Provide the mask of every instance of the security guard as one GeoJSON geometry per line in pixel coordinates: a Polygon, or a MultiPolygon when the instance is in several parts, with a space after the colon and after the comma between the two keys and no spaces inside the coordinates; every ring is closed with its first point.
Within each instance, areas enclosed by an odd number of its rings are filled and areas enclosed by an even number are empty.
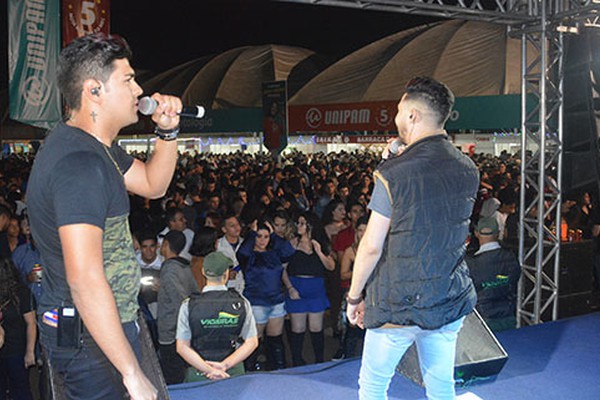
{"type": "Polygon", "coordinates": [[[243,362],[258,346],[258,341],[255,321],[249,301],[233,289],[227,289],[228,271],[233,264],[232,260],[219,252],[213,252],[204,257],[203,272],[207,282],[201,293],[194,294],[181,305],[178,318],[177,335],[177,351],[190,366],[186,374],[186,383],[208,379],[217,380],[245,373],[243,362]]]}

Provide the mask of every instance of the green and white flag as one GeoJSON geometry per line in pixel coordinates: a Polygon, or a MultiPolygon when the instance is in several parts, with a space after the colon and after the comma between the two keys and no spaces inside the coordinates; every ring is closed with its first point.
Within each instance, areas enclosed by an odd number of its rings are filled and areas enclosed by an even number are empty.
{"type": "Polygon", "coordinates": [[[58,57],[60,50],[60,0],[8,0],[9,32],[9,104],[10,118],[28,124],[43,128],[52,128],[61,118],[61,99],[55,80],[58,57]]]}

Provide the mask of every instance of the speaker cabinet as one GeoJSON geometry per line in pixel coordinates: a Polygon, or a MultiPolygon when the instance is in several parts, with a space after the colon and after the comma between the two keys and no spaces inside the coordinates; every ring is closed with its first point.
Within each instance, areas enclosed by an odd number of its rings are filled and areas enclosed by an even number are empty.
{"type": "Polygon", "coordinates": [[[563,175],[564,179],[562,187],[564,192],[578,190],[597,191],[600,174],[599,148],[600,128],[600,81],[600,65],[596,58],[599,54],[600,34],[588,28],[579,35],[569,36],[566,40],[564,75],[564,133],[563,142],[564,156],[563,175]]]}
{"type": "MultiPolygon", "coordinates": [[[[465,318],[462,328],[458,335],[455,362],[455,380],[458,387],[480,380],[489,379],[498,374],[504,366],[509,357],[476,310],[475,310],[465,318]]],[[[419,363],[418,352],[414,343],[407,351],[398,365],[396,370],[419,385],[424,385],[419,363]]]]}

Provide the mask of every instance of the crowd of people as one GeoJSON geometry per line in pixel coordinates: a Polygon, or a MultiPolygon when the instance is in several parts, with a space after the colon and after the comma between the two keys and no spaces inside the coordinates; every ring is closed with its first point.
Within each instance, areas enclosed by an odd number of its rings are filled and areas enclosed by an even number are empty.
{"type": "MultiPolygon", "coordinates": [[[[66,118],[52,129],[35,158],[12,155],[0,161],[0,398],[32,399],[27,368],[43,365],[38,391],[43,399],[51,393],[75,399],[156,399],[159,388],[142,365],[142,353],[157,354],[166,384],[223,379],[250,371],[275,370],[312,362],[325,362],[325,328],[340,340],[335,360],[363,354],[359,380],[359,398],[384,398],[398,362],[409,346],[416,342],[428,398],[454,398],[454,363],[457,337],[466,316],[476,307],[494,331],[515,327],[516,285],[521,272],[514,251],[504,248],[518,237],[519,158],[503,152],[498,158],[483,154],[466,156],[452,144],[444,127],[454,104],[454,94],[445,84],[424,76],[409,80],[394,120],[399,135],[379,153],[367,151],[305,154],[293,150],[275,161],[269,154],[177,154],[181,104],[179,97],[157,93],[150,96],[157,105],[151,116],[157,139],[152,154],[129,154],[114,142],[121,129],[138,121],[139,99],[143,92],[129,63],[133,53],[122,36],[93,34],[75,39],[60,52],[56,79],[67,109],[66,118]],[[152,341],[139,330],[147,324],[152,341]],[[312,349],[305,348],[307,330],[312,349]]],[[[564,224],[567,237],[596,238],[600,232],[600,221],[591,195],[583,193],[576,201],[564,201],[561,221],[548,220],[548,231],[564,224]]],[[[525,184],[527,200],[533,196],[525,184]]]]}
{"type": "MultiPolygon", "coordinates": [[[[152,113],[156,139],[153,154],[129,154],[114,142],[122,129],[138,121],[139,99],[143,93],[130,62],[133,53],[123,37],[98,33],[75,39],[60,52],[56,80],[66,106],[66,117],[49,132],[32,165],[20,157],[5,158],[0,179],[0,398],[32,399],[27,370],[42,358],[40,394],[77,399],[157,399],[162,375],[167,384],[223,379],[252,370],[273,370],[306,364],[305,336],[308,329],[314,362],[324,361],[325,326],[340,338],[338,359],[363,353],[359,381],[359,398],[384,398],[398,362],[409,346],[416,342],[428,398],[454,398],[454,357],[457,337],[466,316],[474,309],[480,293],[479,310],[495,329],[510,328],[514,321],[514,287],[520,271],[513,255],[499,244],[513,239],[517,191],[512,157],[504,153],[498,161],[485,155],[468,158],[453,146],[444,127],[455,101],[451,88],[429,77],[414,77],[407,83],[394,120],[399,135],[378,154],[366,151],[308,155],[293,151],[275,162],[268,154],[177,154],[177,140],[183,107],[180,97],[158,93],[150,94],[157,106],[152,113]],[[155,349],[163,374],[142,368],[144,352],[152,358],[155,349]],[[147,324],[153,341],[139,331],[147,324]],[[286,361],[286,338],[292,357],[286,361]],[[473,252],[465,258],[466,241],[473,252]]],[[[591,224],[591,237],[599,233],[591,200],[584,204],[564,203],[565,220],[591,224]]]]}
{"type": "MultiPolygon", "coordinates": [[[[176,342],[179,307],[184,300],[207,286],[207,280],[202,272],[205,257],[216,250],[232,261],[226,285],[249,300],[256,327],[257,347],[246,357],[246,370],[276,369],[304,364],[305,332],[309,330],[314,362],[324,361],[323,330],[329,326],[341,345],[335,359],[359,355],[363,331],[347,323],[344,315],[345,301],[357,248],[366,226],[372,188],[372,172],[380,162],[379,153],[366,151],[342,152],[326,154],[288,153],[278,164],[265,154],[181,154],[168,192],[162,199],[150,200],[130,194],[131,213],[129,217],[138,263],[143,272],[140,299],[155,337],[168,384],[185,380],[185,361],[178,355],[176,342]],[[286,360],[284,337],[290,350],[291,360],[286,360]]],[[[13,155],[2,161],[0,220],[0,251],[3,258],[1,304],[6,339],[0,354],[3,375],[15,382],[23,382],[25,368],[34,365],[32,338],[36,335],[32,321],[35,304],[43,289],[43,264],[28,227],[26,201],[27,179],[33,157],[13,155]],[[23,333],[15,336],[13,329],[23,333]]],[[[467,260],[482,304],[480,310],[494,329],[513,327],[516,302],[516,284],[520,271],[513,251],[502,250],[502,262],[483,261],[479,247],[489,250],[488,236],[496,243],[491,249],[499,252],[501,242],[509,243],[517,234],[515,218],[519,186],[519,157],[504,153],[498,157],[477,153],[473,158],[481,174],[479,195],[472,215],[472,233],[467,260]],[[484,304],[491,290],[494,311],[484,304]],[[502,282],[491,282],[498,275],[509,277],[502,282]]],[[[578,199],[565,201],[565,217],[571,228],[584,230],[584,238],[592,238],[594,223],[590,195],[586,193],[578,199]]],[[[10,386],[16,394],[21,386],[10,386]]],[[[143,160],[146,154],[134,154],[143,160]]]]}

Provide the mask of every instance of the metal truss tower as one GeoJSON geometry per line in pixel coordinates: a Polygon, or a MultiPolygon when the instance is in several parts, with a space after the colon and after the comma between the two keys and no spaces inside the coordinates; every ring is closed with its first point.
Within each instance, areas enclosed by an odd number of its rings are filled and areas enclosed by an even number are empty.
{"type": "Polygon", "coordinates": [[[600,26],[600,0],[280,0],[278,1],[423,15],[452,19],[465,19],[504,24],[508,26],[510,34],[521,38],[522,48],[522,138],[519,260],[522,266],[522,274],[519,286],[517,318],[519,326],[535,324],[557,319],[558,313],[559,264],[560,252],[562,185],[563,126],[564,34],[574,34],[586,26],[600,26]],[[544,223],[551,218],[556,222],[556,229],[552,229],[544,223]]]}

